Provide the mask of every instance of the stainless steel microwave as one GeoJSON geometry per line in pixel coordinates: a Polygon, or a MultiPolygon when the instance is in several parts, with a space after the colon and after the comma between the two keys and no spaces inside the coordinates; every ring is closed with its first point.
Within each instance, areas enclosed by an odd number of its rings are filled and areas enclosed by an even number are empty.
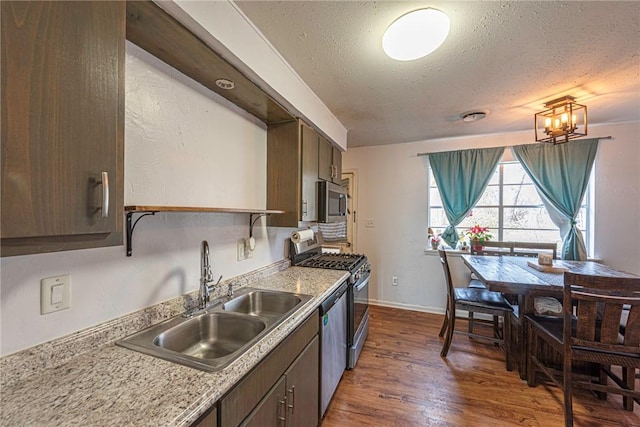
{"type": "Polygon", "coordinates": [[[347,192],[346,188],[340,186],[326,181],[318,181],[318,222],[324,223],[337,222],[346,222],[347,214],[347,192]]]}

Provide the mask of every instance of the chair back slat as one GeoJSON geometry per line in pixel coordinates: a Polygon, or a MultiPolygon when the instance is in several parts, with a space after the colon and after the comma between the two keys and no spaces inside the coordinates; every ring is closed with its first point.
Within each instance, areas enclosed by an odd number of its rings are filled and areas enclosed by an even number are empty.
{"type": "Polygon", "coordinates": [[[547,253],[551,254],[554,259],[557,259],[557,244],[549,242],[512,242],[513,249],[512,250],[512,255],[516,256],[533,257],[537,257],[541,253],[547,253]]]}
{"type": "Polygon", "coordinates": [[[640,305],[635,304],[630,307],[625,328],[624,341],[624,345],[631,346],[640,346],[640,305]]]}
{"type": "Polygon", "coordinates": [[[476,255],[488,255],[493,256],[512,255],[513,251],[513,246],[512,242],[496,241],[488,241],[481,243],[476,240],[472,240],[470,243],[471,254],[476,255]]]}
{"type": "Polygon", "coordinates": [[[610,344],[618,344],[620,324],[622,315],[623,304],[617,304],[611,303],[605,305],[604,309],[601,316],[602,320],[600,342],[610,344]]]}
{"type": "Polygon", "coordinates": [[[597,304],[595,301],[585,300],[578,300],[577,303],[576,313],[578,320],[576,330],[576,337],[584,340],[595,341],[596,334],[597,312],[597,304]]]}
{"type": "Polygon", "coordinates": [[[475,239],[470,242],[471,248],[471,254],[476,255],[486,255],[499,256],[503,255],[529,257],[537,257],[541,253],[548,253],[552,255],[555,260],[557,257],[557,246],[555,243],[537,242],[522,242],[500,241],[488,241],[481,243],[475,239]]]}

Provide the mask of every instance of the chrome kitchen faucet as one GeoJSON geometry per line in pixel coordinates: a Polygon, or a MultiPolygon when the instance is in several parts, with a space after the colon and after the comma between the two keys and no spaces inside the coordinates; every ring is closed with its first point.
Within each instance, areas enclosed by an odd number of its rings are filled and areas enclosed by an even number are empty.
{"type": "Polygon", "coordinates": [[[200,259],[201,263],[201,273],[199,293],[198,299],[199,303],[199,308],[202,309],[206,308],[208,303],[210,300],[210,293],[220,282],[222,278],[222,274],[214,285],[208,285],[213,282],[213,278],[209,256],[209,246],[207,241],[203,240],[201,244],[201,255],[200,259]]]}

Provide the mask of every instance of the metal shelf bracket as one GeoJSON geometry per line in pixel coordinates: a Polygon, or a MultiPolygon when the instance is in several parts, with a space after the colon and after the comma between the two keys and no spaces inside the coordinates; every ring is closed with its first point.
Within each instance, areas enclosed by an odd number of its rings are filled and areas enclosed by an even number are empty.
{"type": "Polygon", "coordinates": [[[253,228],[258,219],[261,217],[271,215],[268,213],[250,213],[249,228],[249,238],[253,237],[253,228]],[[256,216],[255,221],[253,218],[255,214],[256,216]]]}
{"type": "Polygon", "coordinates": [[[151,215],[155,215],[155,211],[143,213],[138,216],[135,221],[132,221],[133,214],[138,212],[129,211],[126,215],[126,256],[129,257],[132,255],[132,237],[135,227],[140,219],[146,216],[151,215]]]}

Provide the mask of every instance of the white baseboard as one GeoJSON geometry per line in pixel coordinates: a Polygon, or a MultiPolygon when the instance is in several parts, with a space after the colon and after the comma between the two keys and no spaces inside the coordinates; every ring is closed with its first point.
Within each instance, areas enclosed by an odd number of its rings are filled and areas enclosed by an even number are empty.
{"type": "MultiPolygon", "coordinates": [[[[436,307],[423,306],[408,304],[385,301],[370,299],[368,304],[373,305],[408,310],[424,312],[434,314],[444,315],[444,308],[436,307]]],[[[476,313],[474,317],[478,319],[492,320],[492,316],[481,313],[476,313]]],[[[468,312],[463,310],[456,310],[456,315],[459,317],[468,317],[468,312]]]]}
{"type": "Polygon", "coordinates": [[[432,307],[416,305],[384,301],[369,299],[369,304],[373,305],[410,310],[443,315],[445,311],[444,312],[444,308],[436,307],[432,307]]]}

